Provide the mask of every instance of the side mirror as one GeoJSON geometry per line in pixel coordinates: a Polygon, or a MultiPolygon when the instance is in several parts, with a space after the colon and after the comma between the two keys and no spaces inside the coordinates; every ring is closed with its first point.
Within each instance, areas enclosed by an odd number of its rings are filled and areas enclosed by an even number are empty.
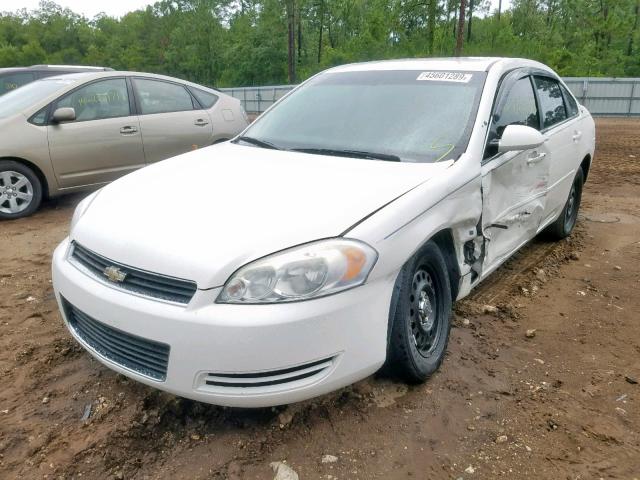
{"type": "Polygon", "coordinates": [[[498,152],[519,151],[531,149],[541,146],[547,139],[537,130],[531,127],[522,125],[508,125],[504,130],[501,138],[498,143],[498,152]]]}
{"type": "Polygon", "coordinates": [[[75,109],[71,107],[64,107],[62,108],[57,108],[54,112],[52,116],[52,120],[56,123],[71,121],[75,121],[76,117],[75,109]]]}

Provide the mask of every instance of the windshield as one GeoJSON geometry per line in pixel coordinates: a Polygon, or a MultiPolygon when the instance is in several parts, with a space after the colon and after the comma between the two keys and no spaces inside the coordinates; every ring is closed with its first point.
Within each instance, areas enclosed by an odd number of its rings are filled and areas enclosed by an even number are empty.
{"type": "Polygon", "coordinates": [[[466,149],[485,78],[485,72],[401,71],[331,72],[318,76],[288,96],[246,131],[245,136],[255,145],[325,154],[337,154],[341,152],[362,158],[392,159],[407,162],[433,162],[456,158],[466,149]],[[365,157],[364,151],[372,154],[365,157]]]}
{"type": "Polygon", "coordinates": [[[43,79],[18,88],[0,97],[0,118],[8,117],[16,114],[38,103],[53,93],[72,83],[65,79],[43,79]]]}

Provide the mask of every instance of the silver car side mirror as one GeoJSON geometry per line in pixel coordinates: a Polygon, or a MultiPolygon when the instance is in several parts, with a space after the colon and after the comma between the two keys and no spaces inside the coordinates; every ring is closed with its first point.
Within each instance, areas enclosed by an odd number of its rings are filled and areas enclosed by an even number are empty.
{"type": "Polygon", "coordinates": [[[74,108],[70,107],[64,107],[60,108],[57,108],[54,112],[52,116],[52,120],[56,123],[71,121],[74,121],[76,118],[76,113],[74,108]]]}
{"type": "Polygon", "coordinates": [[[537,130],[531,127],[522,125],[508,125],[504,130],[501,138],[498,143],[498,152],[519,151],[531,149],[541,146],[547,139],[537,130]]]}

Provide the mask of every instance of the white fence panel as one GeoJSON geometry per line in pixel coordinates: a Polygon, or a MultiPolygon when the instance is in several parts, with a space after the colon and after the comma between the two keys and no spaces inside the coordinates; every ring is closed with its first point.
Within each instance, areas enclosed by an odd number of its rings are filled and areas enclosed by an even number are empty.
{"type": "MultiPolygon", "coordinates": [[[[611,78],[589,77],[568,77],[563,79],[567,85],[581,103],[587,107],[594,116],[640,116],[640,78],[611,78]]],[[[287,85],[273,86],[225,88],[219,90],[241,100],[246,111],[251,114],[259,114],[263,112],[290,91],[295,86],[287,85]]]]}

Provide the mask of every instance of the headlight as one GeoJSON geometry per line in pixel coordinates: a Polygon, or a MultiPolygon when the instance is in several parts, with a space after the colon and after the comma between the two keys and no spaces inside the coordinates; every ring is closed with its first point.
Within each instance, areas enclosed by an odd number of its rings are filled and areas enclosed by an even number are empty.
{"type": "Polygon", "coordinates": [[[241,268],[228,279],[216,302],[221,303],[255,304],[299,301],[328,295],[363,284],[377,259],[377,252],[371,247],[360,241],[344,239],[333,239],[320,241],[297,247],[262,258],[241,268]]]}
{"type": "Polygon", "coordinates": [[[90,205],[96,197],[100,191],[100,189],[85,198],[78,204],[76,208],[72,217],[70,228],[70,232],[72,232],[77,223],[87,210],[90,205]]]}

